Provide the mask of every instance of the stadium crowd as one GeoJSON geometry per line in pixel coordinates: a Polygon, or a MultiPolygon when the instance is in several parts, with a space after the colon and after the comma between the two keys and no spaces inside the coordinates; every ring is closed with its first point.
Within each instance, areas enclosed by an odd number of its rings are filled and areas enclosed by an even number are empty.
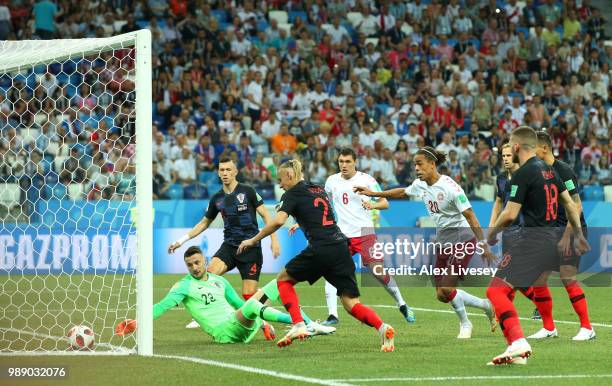
{"type": "MultiPolygon", "coordinates": [[[[202,198],[219,186],[214,175],[215,161],[230,155],[240,167],[239,179],[253,184],[272,197],[279,163],[296,155],[304,162],[306,178],[321,184],[336,168],[335,159],[341,147],[352,147],[359,155],[359,169],[374,175],[385,188],[409,184],[415,177],[411,159],[418,148],[427,144],[450,155],[441,171],[457,180],[472,199],[478,197],[482,185],[492,185],[500,169],[499,146],[513,128],[525,124],[551,133],[555,154],[574,168],[581,184],[600,187],[611,183],[609,129],[612,122],[611,84],[612,44],[604,35],[605,18],[586,0],[411,0],[250,1],[160,0],[0,1],[0,40],[105,37],[149,27],[153,37],[153,124],[154,193],[156,198],[202,198]]],[[[60,179],[86,184],[83,195],[113,197],[113,190],[105,196],[104,184],[113,185],[123,194],[133,194],[134,166],[121,160],[133,153],[133,126],[128,116],[134,92],[130,54],[109,59],[103,67],[115,69],[103,88],[96,84],[100,77],[83,75],[73,93],[68,93],[59,74],[52,71],[38,77],[36,87],[17,88],[13,80],[0,91],[0,176],[16,178],[38,172],[34,157],[44,157],[50,142],[71,143],[69,153],[55,171],[60,179]],[[62,122],[26,120],[24,111],[53,110],[64,104],[62,122]],[[19,135],[26,125],[36,125],[41,134],[28,143],[19,135]],[[44,99],[45,92],[55,103],[30,103],[44,99]],[[19,154],[28,156],[20,165],[19,154]]]]}

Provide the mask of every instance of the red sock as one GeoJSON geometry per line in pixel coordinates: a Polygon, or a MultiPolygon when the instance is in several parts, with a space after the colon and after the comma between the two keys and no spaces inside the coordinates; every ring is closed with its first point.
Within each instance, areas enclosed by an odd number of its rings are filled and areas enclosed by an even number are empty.
{"type": "Polygon", "coordinates": [[[304,321],[303,320],[299,305],[299,301],[296,293],[294,287],[294,283],[287,281],[282,281],[278,280],[277,283],[280,298],[285,308],[290,315],[293,323],[296,324],[304,321]]]}
{"type": "Polygon", "coordinates": [[[351,315],[362,322],[374,328],[379,329],[383,323],[382,319],[378,316],[376,312],[370,308],[360,303],[356,303],[351,310],[351,315]]]}
{"type": "Polygon", "coordinates": [[[565,288],[568,294],[573,307],[580,320],[581,327],[589,329],[592,329],[589,318],[588,312],[588,308],[587,303],[584,292],[577,281],[573,280],[565,283],[565,288]]]}
{"type": "Polygon", "coordinates": [[[537,286],[533,287],[534,293],[534,302],[541,316],[544,328],[550,331],[554,330],[555,326],[552,314],[553,303],[550,291],[547,286],[537,286]]]}
{"type": "Polygon", "coordinates": [[[534,299],[535,298],[534,287],[528,287],[526,288],[519,288],[519,291],[526,297],[533,302],[535,302],[534,299]]]}
{"type": "Polygon", "coordinates": [[[486,292],[488,298],[494,306],[495,311],[499,324],[508,344],[512,344],[514,341],[524,337],[523,331],[522,331],[516,310],[512,301],[514,290],[508,284],[497,278],[494,278],[486,292]]]}
{"type": "Polygon", "coordinates": [[[448,295],[447,300],[447,302],[451,302],[456,296],[457,294],[457,290],[455,289],[448,295]]]}
{"type": "Polygon", "coordinates": [[[249,294],[243,293],[243,297],[245,301],[247,301],[255,294],[249,294]]]}

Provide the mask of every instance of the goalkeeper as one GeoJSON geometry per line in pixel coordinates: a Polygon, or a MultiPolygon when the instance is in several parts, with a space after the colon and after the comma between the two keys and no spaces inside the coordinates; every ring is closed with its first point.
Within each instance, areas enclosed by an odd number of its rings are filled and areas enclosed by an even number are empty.
{"type": "MultiPolygon", "coordinates": [[[[267,299],[274,300],[279,298],[276,280],[274,280],[256,292],[254,296],[246,302],[241,299],[226,279],[220,276],[208,273],[206,269],[206,261],[199,247],[192,246],[184,253],[184,261],[190,273],[174,285],[165,298],[154,306],[153,317],[157,319],[169,309],[182,303],[190,314],[199,324],[203,330],[211,336],[216,343],[246,343],[252,340],[263,320],[291,324],[291,316],[263,304],[267,299]]],[[[321,325],[305,317],[310,335],[326,335],[335,332],[335,328],[321,325]]]]}

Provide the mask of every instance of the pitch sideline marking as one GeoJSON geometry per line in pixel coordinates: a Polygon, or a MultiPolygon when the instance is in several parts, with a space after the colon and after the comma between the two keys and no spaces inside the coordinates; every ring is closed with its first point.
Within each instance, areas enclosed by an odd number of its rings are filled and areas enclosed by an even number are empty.
{"type": "Polygon", "coordinates": [[[536,379],[563,379],[570,378],[579,379],[602,378],[612,378],[612,374],[569,374],[567,375],[520,375],[482,376],[459,376],[437,377],[410,377],[382,378],[338,379],[334,379],[334,381],[359,382],[369,382],[418,381],[457,381],[480,380],[504,380],[508,379],[513,380],[536,379]]]}
{"type": "Polygon", "coordinates": [[[345,386],[352,385],[342,380],[321,379],[296,375],[246,366],[194,357],[156,354],[152,356],[158,358],[172,359],[191,362],[201,364],[231,369],[241,371],[269,376],[288,380],[292,380],[316,384],[335,386],[345,386]]]}

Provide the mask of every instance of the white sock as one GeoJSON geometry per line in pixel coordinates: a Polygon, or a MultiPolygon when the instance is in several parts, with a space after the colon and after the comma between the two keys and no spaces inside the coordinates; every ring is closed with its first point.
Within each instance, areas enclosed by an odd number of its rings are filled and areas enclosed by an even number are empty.
{"type": "Polygon", "coordinates": [[[458,317],[459,317],[461,325],[471,325],[471,323],[468,318],[467,313],[465,309],[464,302],[461,296],[460,296],[458,292],[455,297],[450,302],[450,303],[458,317]]]}
{"type": "Polygon", "coordinates": [[[456,297],[461,297],[465,306],[478,308],[484,310],[488,310],[488,303],[483,299],[477,297],[468,293],[464,290],[458,289],[456,297]]]}
{"type": "Polygon", "coordinates": [[[335,287],[326,281],[325,284],[325,293],[326,301],[328,309],[328,314],[333,315],[337,318],[338,317],[337,304],[337,291],[335,287]]]}
{"type": "Polygon", "coordinates": [[[389,294],[393,297],[396,302],[397,306],[399,307],[406,304],[406,303],[403,298],[395,281],[391,276],[388,283],[386,285],[385,283],[381,281],[381,284],[389,294]]]}

